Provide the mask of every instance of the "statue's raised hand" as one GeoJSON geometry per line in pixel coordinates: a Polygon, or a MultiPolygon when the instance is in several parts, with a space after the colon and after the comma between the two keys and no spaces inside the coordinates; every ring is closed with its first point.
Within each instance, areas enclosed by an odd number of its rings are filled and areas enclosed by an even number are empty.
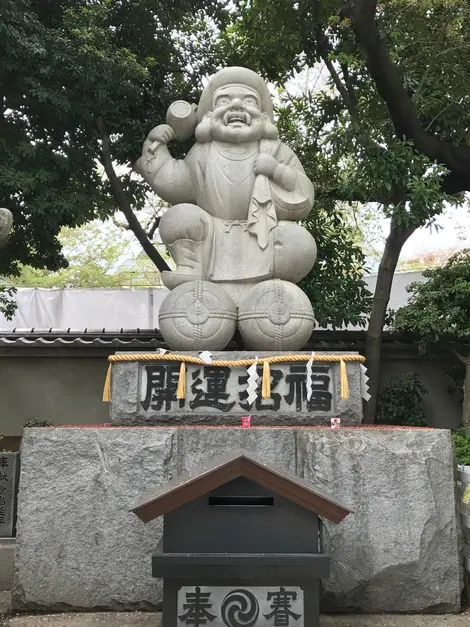
{"type": "Polygon", "coordinates": [[[257,175],[261,174],[272,178],[275,170],[279,162],[272,156],[268,154],[260,154],[256,159],[254,165],[254,173],[257,175]]]}
{"type": "Polygon", "coordinates": [[[171,126],[167,124],[161,124],[152,129],[147,137],[147,141],[150,145],[156,142],[166,144],[171,141],[175,139],[175,132],[171,126]]]}

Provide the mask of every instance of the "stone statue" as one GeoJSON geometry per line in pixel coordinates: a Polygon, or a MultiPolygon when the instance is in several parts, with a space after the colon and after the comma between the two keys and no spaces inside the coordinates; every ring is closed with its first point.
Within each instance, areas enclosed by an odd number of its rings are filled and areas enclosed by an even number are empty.
{"type": "Polygon", "coordinates": [[[297,157],[279,138],[273,119],[273,105],[267,86],[258,74],[246,68],[228,67],[215,74],[204,89],[198,107],[179,100],[169,107],[166,123],[155,127],[145,141],[142,154],[135,167],[158,195],[172,205],[161,218],[160,235],[176,263],[175,272],[163,272],[163,282],[172,291],[162,306],[160,327],[171,348],[184,349],[223,348],[230,339],[237,323],[250,349],[299,349],[311,333],[314,319],[310,303],[301,290],[294,285],[310,271],[315,261],[316,247],[313,237],[297,222],[307,216],[313,205],[314,189],[297,157]],[[186,140],[194,132],[196,142],[183,160],[172,158],[167,146],[171,140],[186,140]],[[226,327],[226,333],[216,334],[219,339],[211,342],[207,325],[210,318],[215,326],[226,327]],[[269,311],[260,310],[261,305],[271,293],[269,311]],[[269,329],[261,330],[263,315],[269,329]],[[205,324],[205,329],[193,329],[205,324]]]}
{"type": "Polygon", "coordinates": [[[0,208],[0,248],[4,246],[9,235],[12,225],[12,215],[9,210],[4,208],[0,208]]]}

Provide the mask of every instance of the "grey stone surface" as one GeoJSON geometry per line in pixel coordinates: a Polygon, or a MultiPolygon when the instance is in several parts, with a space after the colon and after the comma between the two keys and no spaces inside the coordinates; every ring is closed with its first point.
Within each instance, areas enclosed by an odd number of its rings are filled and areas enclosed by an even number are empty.
{"type": "Polygon", "coordinates": [[[161,530],[161,520],[145,525],[128,510],[149,486],[167,481],[176,471],[176,431],[166,429],[42,428],[25,430],[22,446],[22,470],[20,484],[15,578],[12,594],[12,605],[15,610],[48,608],[56,611],[71,608],[148,609],[159,603],[159,583],[151,577],[151,554],[155,549],[161,530]]]}
{"type": "Polygon", "coordinates": [[[297,467],[300,475],[349,505],[355,512],[337,526],[326,523],[326,546],[333,556],[330,579],[324,582],[324,607],[348,611],[381,612],[459,611],[462,591],[461,540],[454,490],[453,457],[450,432],[439,430],[300,430],[297,436],[297,467]]]}
{"type": "Polygon", "coordinates": [[[296,435],[293,429],[276,428],[268,429],[256,429],[234,428],[228,429],[218,428],[196,429],[187,428],[179,430],[178,463],[178,472],[180,473],[192,470],[219,455],[239,449],[244,449],[251,452],[262,461],[276,465],[281,469],[292,474],[296,474],[296,435]]]}
{"type": "MultiPolygon", "coordinates": [[[[47,625],[51,627],[161,627],[162,614],[149,612],[117,613],[100,612],[102,613],[72,613],[66,614],[17,616],[9,618],[5,618],[2,627],[37,627],[41,625],[47,625]]],[[[325,615],[320,617],[320,627],[467,627],[470,623],[470,615],[466,613],[459,615],[442,615],[438,616],[422,615],[374,615],[370,616],[358,615],[325,615]]]]}
{"type": "Polygon", "coordinates": [[[0,538],[0,590],[10,590],[12,585],[14,568],[14,558],[16,538],[0,538]]]}
{"type": "MultiPolygon", "coordinates": [[[[333,416],[339,417],[343,426],[361,425],[362,419],[362,407],[359,362],[350,362],[346,365],[349,387],[349,398],[341,400],[339,362],[315,362],[313,385],[317,387],[310,407],[303,395],[303,388],[297,386],[293,378],[289,381],[286,377],[292,377],[291,366],[306,367],[303,362],[289,364],[271,364],[272,376],[271,401],[261,400],[261,375],[259,379],[258,399],[249,409],[246,405],[246,398],[242,398],[248,383],[239,383],[239,377],[247,377],[246,367],[232,368],[228,375],[226,390],[228,397],[219,397],[220,405],[215,407],[213,403],[199,404],[194,400],[211,401],[207,397],[211,383],[205,375],[204,366],[187,365],[186,398],[184,402],[176,400],[176,385],[179,375],[180,362],[141,362],[114,362],[113,367],[110,412],[111,421],[117,425],[183,425],[188,424],[211,425],[240,425],[242,416],[251,415],[253,426],[304,425],[329,425],[333,416]],[[148,367],[158,366],[160,384],[148,389],[148,367]],[[195,371],[201,371],[198,377],[202,381],[193,389],[195,371]],[[275,388],[275,371],[281,372],[282,376],[275,388]],[[173,385],[173,399],[162,401],[163,396],[167,397],[173,385]],[[277,398],[280,407],[275,410],[265,408],[274,405],[277,398]],[[234,403],[228,412],[219,407],[234,403]],[[290,402],[285,398],[291,394],[290,402]]],[[[214,360],[237,360],[257,357],[261,359],[273,354],[268,352],[230,351],[219,351],[212,354],[214,360]]],[[[338,355],[338,353],[318,352],[317,354],[338,355]]],[[[296,354],[311,354],[304,351],[297,351],[296,354]]],[[[199,353],[182,353],[197,356],[199,353]]]]}
{"type": "Polygon", "coordinates": [[[184,283],[176,287],[165,298],[159,311],[159,328],[169,348],[175,350],[182,347],[193,350],[220,350],[225,348],[232,338],[236,329],[237,313],[237,306],[227,292],[216,284],[199,280],[184,283]]]}
{"type": "MultiPolygon", "coordinates": [[[[239,286],[253,286],[269,280],[264,289],[274,296],[274,305],[262,314],[244,306],[244,314],[263,316],[263,325],[247,318],[243,322],[250,347],[257,350],[272,349],[281,344],[277,350],[300,349],[314,324],[311,306],[306,296],[296,304],[304,316],[292,322],[289,315],[279,317],[278,287],[270,279],[280,279],[293,285],[306,276],[315,263],[317,249],[313,236],[297,222],[309,214],[314,202],[314,189],[297,157],[280,139],[274,123],[272,100],[267,85],[260,76],[246,68],[230,67],[217,72],[205,86],[198,106],[179,101],[170,106],[166,124],[160,124],[150,131],[135,167],[160,197],[173,205],[162,217],[159,227],[160,236],[176,262],[176,271],[162,273],[163,282],[171,291],[185,283],[207,281],[215,284],[239,305],[246,291],[239,286]],[[173,158],[166,144],[195,133],[195,143],[184,159],[173,158]],[[299,322],[303,332],[293,333],[292,326],[299,322]],[[274,319],[275,334],[270,337],[274,319]]],[[[196,342],[201,349],[224,348],[230,340],[219,346],[231,325],[219,317],[220,309],[217,304],[200,300],[199,304],[209,308],[211,314],[192,326],[193,308],[179,309],[169,294],[164,302],[165,315],[160,328],[169,345],[178,350],[193,350],[196,342]],[[216,320],[218,324],[216,340],[211,337],[216,320]]],[[[284,313],[291,303],[283,300],[284,313]]]]}
{"type": "Polygon", "coordinates": [[[159,520],[145,525],[127,511],[147,490],[226,451],[243,447],[265,461],[310,480],[318,489],[349,505],[355,511],[337,526],[327,525],[326,544],[332,555],[332,577],[324,583],[324,610],[378,612],[458,612],[462,587],[462,549],[456,503],[450,433],[439,430],[310,429],[280,428],[146,428],[27,429],[23,446],[23,469],[20,484],[19,517],[13,608],[25,610],[48,609],[144,609],[158,606],[162,596],[158,582],[150,577],[150,556],[156,548],[161,530],[159,520]]]}
{"type": "Polygon", "coordinates": [[[122,416],[131,415],[136,412],[140,404],[140,373],[141,367],[138,362],[128,361],[113,364],[112,368],[110,414],[111,421],[115,423],[115,417],[122,415],[122,416]]]}
{"type": "Polygon", "coordinates": [[[160,613],[142,612],[101,612],[99,613],[73,613],[49,615],[16,616],[6,619],[4,623],[0,623],[1,627],[37,627],[42,625],[46,625],[52,627],[161,627],[162,621],[162,616],[160,613]]]}
{"type": "Polygon", "coordinates": [[[283,351],[290,350],[297,350],[305,346],[313,330],[315,319],[311,303],[305,293],[293,283],[274,279],[254,286],[240,304],[238,315],[239,328],[244,342],[244,346],[251,349],[283,351]]]}
{"type": "Polygon", "coordinates": [[[0,451],[0,539],[3,537],[12,537],[14,534],[16,518],[16,499],[20,468],[20,458],[19,453],[0,451]]]}

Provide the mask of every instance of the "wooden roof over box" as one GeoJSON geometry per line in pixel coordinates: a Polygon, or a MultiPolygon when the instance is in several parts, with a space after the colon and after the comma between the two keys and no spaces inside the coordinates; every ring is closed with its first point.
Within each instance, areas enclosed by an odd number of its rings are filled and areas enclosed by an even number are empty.
{"type": "Polygon", "coordinates": [[[143,522],[148,522],[208,493],[213,490],[239,477],[245,477],[308,510],[335,523],[340,523],[351,511],[351,510],[312,488],[311,484],[295,476],[283,472],[273,466],[260,462],[242,449],[218,458],[205,465],[182,475],[148,493],[131,509],[143,522]]]}

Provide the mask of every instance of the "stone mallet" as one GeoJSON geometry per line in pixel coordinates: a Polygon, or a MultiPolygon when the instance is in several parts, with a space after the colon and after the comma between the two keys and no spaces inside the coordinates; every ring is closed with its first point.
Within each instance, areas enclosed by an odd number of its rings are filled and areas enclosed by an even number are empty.
{"type": "MultiPolygon", "coordinates": [[[[184,142],[192,136],[197,125],[197,105],[182,100],[178,100],[171,104],[167,110],[166,121],[169,126],[174,130],[174,137],[177,141],[184,142]]],[[[160,142],[153,142],[150,146],[148,150],[153,153],[160,142]]]]}

